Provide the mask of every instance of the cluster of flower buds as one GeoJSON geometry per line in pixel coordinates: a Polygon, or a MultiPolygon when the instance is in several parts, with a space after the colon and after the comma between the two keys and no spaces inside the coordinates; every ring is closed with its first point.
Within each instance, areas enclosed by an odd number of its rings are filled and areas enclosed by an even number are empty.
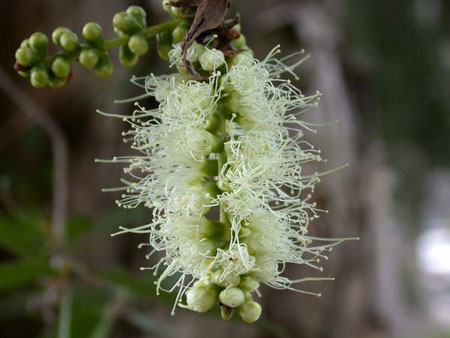
{"type": "Polygon", "coordinates": [[[113,71],[113,65],[107,52],[103,47],[102,29],[98,23],[91,22],[86,24],[83,28],[82,34],[87,43],[81,44],[78,36],[67,27],[59,27],[54,30],[52,34],[52,40],[55,45],[60,47],[63,50],[54,55],[48,55],[49,38],[44,34],[39,32],[33,34],[30,38],[23,41],[20,48],[16,51],[16,68],[21,76],[30,77],[30,81],[33,87],[40,88],[46,87],[47,85],[53,88],[58,88],[64,85],[71,77],[71,62],[77,59],[82,66],[95,69],[96,76],[107,77],[111,75],[113,71]]]}
{"type": "Polygon", "coordinates": [[[119,58],[122,65],[129,67],[136,65],[139,57],[147,53],[150,47],[147,38],[158,35],[158,52],[166,57],[172,43],[172,31],[178,24],[178,20],[147,28],[146,12],[140,6],[130,6],[127,10],[116,14],[113,19],[114,29],[118,37],[114,39],[104,40],[101,27],[98,23],[90,22],[83,27],[82,34],[85,41],[81,43],[77,34],[66,27],[57,27],[52,34],[52,42],[62,49],[55,54],[48,56],[49,40],[45,34],[38,32],[33,34],[30,38],[23,41],[20,47],[16,52],[16,59],[15,68],[21,76],[29,77],[33,87],[42,88],[49,86],[53,88],[59,88],[68,82],[72,77],[72,62],[77,61],[83,66],[89,69],[94,69],[97,76],[105,78],[112,74],[114,68],[107,50],[113,47],[120,47],[119,58]]]}
{"type": "Polygon", "coordinates": [[[119,59],[122,65],[129,67],[135,66],[139,57],[144,55],[150,50],[145,31],[147,27],[146,13],[140,6],[130,6],[126,11],[117,13],[113,19],[114,30],[118,36],[128,36],[128,43],[120,46],[119,59]]]}

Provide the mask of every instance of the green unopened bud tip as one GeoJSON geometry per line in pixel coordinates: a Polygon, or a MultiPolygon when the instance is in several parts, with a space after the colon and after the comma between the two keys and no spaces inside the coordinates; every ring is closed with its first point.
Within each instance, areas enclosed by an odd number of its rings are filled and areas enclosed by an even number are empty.
{"type": "Polygon", "coordinates": [[[65,50],[69,52],[73,51],[78,47],[79,43],[78,37],[75,33],[71,32],[66,32],[61,35],[60,40],[60,46],[65,50]]]}
{"type": "Polygon", "coordinates": [[[83,28],[82,33],[83,37],[88,41],[93,42],[101,38],[102,30],[101,26],[97,23],[93,22],[88,22],[90,23],[85,24],[83,28]]]}

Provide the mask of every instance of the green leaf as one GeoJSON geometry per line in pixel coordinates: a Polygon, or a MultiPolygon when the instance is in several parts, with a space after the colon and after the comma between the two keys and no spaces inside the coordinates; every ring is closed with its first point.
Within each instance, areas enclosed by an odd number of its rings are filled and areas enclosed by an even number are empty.
{"type": "Polygon", "coordinates": [[[41,219],[22,216],[16,218],[5,216],[0,216],[0,246],[6,247],[6,249],[19,256],[25,256],[29,257],[44,256],[46,253],[46,239],[44,233],[39,229],[40,225],[41,219]]]}
{"type": "Polygon", "coordinates": [[[46,263],[33,261],[18,261],[16,262],[9,262],[0,264],[0,292],[4,291],[8,291],[13,289],[22,287],[36,280],[37,278],[47,276],[53,273],[53,271],[46,263]]]}

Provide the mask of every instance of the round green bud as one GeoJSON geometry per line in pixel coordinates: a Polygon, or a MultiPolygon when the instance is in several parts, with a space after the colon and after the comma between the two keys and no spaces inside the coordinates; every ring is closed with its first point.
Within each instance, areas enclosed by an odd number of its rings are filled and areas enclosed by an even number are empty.
{"type": "Polygon", "coordinates": [[[145,11],[142,7],[138,6],[129,6],[126,12],[134,18],[142,28],[145,28],[146,24],[147,24],[146,19],[147,15],[145,11]]]}
{"type": "Polygon", "coordinates": [[[135,19],[135,18],[126,12],[118,12],[113,18],[113,24],[115,28],[127,34],[132,34],[139,30],[143,28],[135,19]]]}
{"type": "Polygon", "coordinates": [[[157,35],[157,51],[162,60],[168,60],[169,56],[168,56],[170,51],[172,48],[172,36],[171,32],[167,31],[163,31],[157,35]]]}
{"type": "Polygon", "coordinates": [[[241,24],[237,24],[233,26],[232,29],[237,32],[240,33],[241,31],[241,24]]]}
{"type": "Polygon", "coordinates": [[[214,285],[201,282],[199,282],[186,292],[186,301],[188,306],[191,310],[196,311],[200,313],[206,312],[213,308],[217,302],[218,298],[218,294],[217,289],[214,285]]]}
{"type": "Polygon", "coordinates": [[[225,289],[220,293],[219,298],[221,303],[232,308],[236,308],[244,304],[245,300],[245,295],[243,291],[239,288],[235,287],[231,287],[226,289],[225,289]]]}
{"type": "Polygon", "coordinates": [[[88,22],[90,23],[85,24],[83,28],[82,33],[83,36],[87,41],[94,42],[101,38],[102,30],[101,26],[97,23],[93,22],[88,22]]]}
{"type": "Polygon", "coordinates": [[[259,283],[251,278],[249,277],[244,277],[239,285],[240,288],[246,291],[252,292],[258,289],[259,287],[259,283]]]}
{"type": "Polygon", "coordinates": [[[60,88],[66,84],[66,80],[62,78],[58,77],[50,77],[49,84],[50,87],[54,89],[60,88]]]}
{"type": "Polygon", "coordinates": [[[240,316],[244,322],[248,323],[252,323],[258,320],[261,315],[262,311],[262,308],[260,304],[254,301],[250,300],[251,301],[247,301],[239,308],[239,312],[240,316]]]}
{"type": "Polygon", "coordinates": [[[51,69],[54,75],[59,78],[65,78],[70,74],[71,68],[70,62],[64,57],[60,56],[59,56],[52,62],[51,69]]]}
{"type": "Polygon", "coordinates": [[[29,39],[25,39],[21,42],[20,47],[29,47],[29,39]]]}
{"type": "Polygon", "coordinates": [[[30,66],[37,61],[37,55],[30,48],[26,47],[21,47],[16,51],[15,56],[16,59],[18,63],[24,66],[30,66]]]}
{"type": "Polygon", "coordinates": [[[147,53],[149,47],[148,42],[144,35],[139,33],[132,35],[128,42],[128,46],[131,52],[139,56],[141,56],[147,53]]]}
{"type": "Polygon", "coordinates": [[[79,46],[79,42],[78,37],[75,33],[71,32],[66,32],[61,35],[60,40],[60,46],[65,50],[69,52],[73,51],[79,46]]]}
{"type": "Polygon", "coordinates": [[[138,56],[130,51],[130,50],[127,45],[125,45],[120,47],[119,54],[119,60],[122,65],[126,67],[131,67],[135,66],[138,61],[138,56]]]}
{"type": "Polygon", "coordinates": [[[243,48],[247,47],[247,42],[245,37],[242,33],[239,38],[232,41],[232,45],[236,48],[239,49],[245,49],[243,48]]]}
{"type": "Polygon", "coordinates": [[[108,55],[106,53],[101,56],[99,61],[95,68],[95,72],[97,76],[105,78],[109,77],[113,73],[114,67],[108,55]]]}
{"type": "Polygon", "coordinates": [[[172,7],[170,2],[172,1],[170,0],[162,0],[162,6],[164,10],[170,14],[171,14],[172,7]]]}
{"type": "Polygon", "coordinates": [[[46,35],[40,32],[35,33],[30,36],[29,41],[30,48],[34,51],[42,58],[46,56],[48,52],[48,42],[49,44],[48,38],[46,35]]]}
{"type": "Polygon", "coordinates": [[[80,64],[87,68],[94,68],[97,64],[99,61],[99,52],[96,50],[92,48],[84,48],[81,52],[79,56],[79,60],[80,64]]]}
{"type": "Polygon", "coordinates": [[[30,80],[32,86],[36,88],[43,88],[48,85],[49,81],[49,76],[48,71],[40,67],[33,67],[31,71],[31,75],[30,80]]]}
{"type": "Polygon", "coordinates": [[[170,14],[175,18],[181,18],[183,17],[183,13],[181,8],[173,6],[172,6],[170,14]]]}
{"type": "Polygon", "coordinates": [[[178,43],[179,42],[183,41],[184,38],[189,28],[189,24],[186,22],[182,22],[173,30],[172,35],[173,40],[178,43]]]}
{"type": "Polygon", "coordinates": [[[59,27],[55,29],[52,34],[52,40],[55,45],[60,45],[60,41],[61,37],[64,33],[70,33],[71,31],[69,28],[65,27],[59,27]]]}

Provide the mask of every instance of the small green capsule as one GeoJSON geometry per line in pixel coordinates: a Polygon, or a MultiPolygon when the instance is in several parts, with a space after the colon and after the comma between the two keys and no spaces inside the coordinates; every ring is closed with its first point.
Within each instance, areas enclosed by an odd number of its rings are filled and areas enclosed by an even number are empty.
{"type": "Polygon", "coordinates": [[[61,35],[60,40],[60,44],[63,49],[69,52],[73,51],[79,46],[79,42],[78,37],[75,33],[71,32],[66,32],[61,35]]]}
{"type": "Polygon", "coordinates": [[[170,3],[171,0],[162,0],[162,6],[165,11],[170,14],[171,14],[172,7],[170,3]]]}
{"type": "Polygon", "coordinates": [[[123,32],[127,34],[132,34],[141,29],[142,29],[141,25],[130,15],[126,12],[118,12],[113,18],[113,23],[114,27],[123,32]]]}
{"type": "Polygon", "coordinates": [[[126,12],[130,15],[135,18],[135,19],[142,28],[145,28],[147,23],[146,20],[147,15],[146,14],[145,10],[142,7],[138,6],[129,6],[126,12]]]}
{"type": "Polygon", "coordinates": [[[138,33],[136,34],[135,34],[129,39],[128,46],[131,52],[139,56],[141,56],[147,53],[149,46],[147,40],[143,34],[138,33]]]}
{"type": "Polygon", "coordinates": [[[101,37],[102,33],[102,29],[100,25],[98,23],[92,22],[88,22],[90,23],[85,24],[83,28],[82,33],[83,37],[88,41],[93,42],[98,41],[101,37]]]}
{"type": "Polygon", "coordinates": [[[29,39],[25,39],[21,42],[20,47],[29,47],[29,39]]]}
{"type": "Polygon", "coordinates": [[[60,88],[66,84],[66,80],[62,78],[58,77],[50,77],[49,82],[49,86],[54,89],[60,88]]]}
{"type": "Polygon", "coordinates": [[[97,64],[99,61],[99,55],[98,51],[92,48],[86,48],[81,51],[81,52],[79,56],[79,60],[80,64],[87,68],[94,68],[97,64]]]}
{"type": "Polygon", "coordinates": [[[32,86],[36,88],[43,88],[48,85],[49,81],[49,76],[48,72],[44,69],[40,67],[33,67],[31,71],[30,81],[32,86]]]}
{"type": "Polygon", "coordinates": [[[138,60],[138,56],[137,55],[132,53],[128,47],[129,46],[125,45],[120,47],[119,55],[119,59],[120,63],[126,67],[131,67],[135,66],[138,60]]]}
{"type": "Polygon", "coordinates": [[[104,78],[110,77],[113,72],[114,68],[114,67],[108,55],[106,53],[101,56],[99,61],[95,68],[95,72],[97,76],[104,78]]]}
{"type": "Polygon", "coordinates": [[[27,47],[21,47],[16,51],[15,56],[16,59],[18,63],[24,66],[30,66],[34,64],[37,60],[37,56],[34,51],[27,47]]]}
{"type": "Polygon", "coordinates": [[[239,308],[239,312],[240,316],[244,322],[248,323],[252,323],[256,321],[260,318],[262,310],[262,308],[260,304],[256,302],[252,301],[247,301],[239,308]]]}
{"type": "Polygon", "coordinates": [[[247,42],[245,37],[242,33],[239,38],[231,42],[234,47],[238,49],[243,49],[247,46],[247,42]]]}
{"type": "Polygon", "coordinates": [[[70,62],[64,57],[60,56],[61,57],[54,58],[56,59],[52,62],[51,69],[54,75],[59,78],[65,78],[70,74],[71,68],[70,62]]]}
{"type": "Polygon", "coordinates": [[[37,33],[32,34],[29,40],[29,44],[31,49],[34,51],[42,58],[46,56],[48,52],[48,43],[49,43],[48,39],[46,35],[40,32],[35,32],[37,33]]]}
{"type": "Polygon", "coordinates": [[[172,48],[172,36],[171,32],[167,31],[163,31],[157,35],[157,51],[162,60],[168,60],[169,56],[168,56],[170,51],[172,48]]]}
{"type": "Polygon", "coordinates": [[[175,18],[181,18],[183,17],[183,13],[181,8],[176,7],[172,6],[170,14],[175,18]]]}
{"type": "Polygon", "coordinates": [[[175,42],[179,42],[183,41],[184,37],[186,34],[189,28],[189,24],[186,22],[181,22],[173,31],[172,33],[172,37],[175,42]]]}
{"type": "Polygon", "coordinates": [[[52,34],[52,40],[54,44],[59,46],[61,37],[64,33],[70,33],[71,31],[69,28],[65,27],[59,27],[55,29],[52,34]]]}

